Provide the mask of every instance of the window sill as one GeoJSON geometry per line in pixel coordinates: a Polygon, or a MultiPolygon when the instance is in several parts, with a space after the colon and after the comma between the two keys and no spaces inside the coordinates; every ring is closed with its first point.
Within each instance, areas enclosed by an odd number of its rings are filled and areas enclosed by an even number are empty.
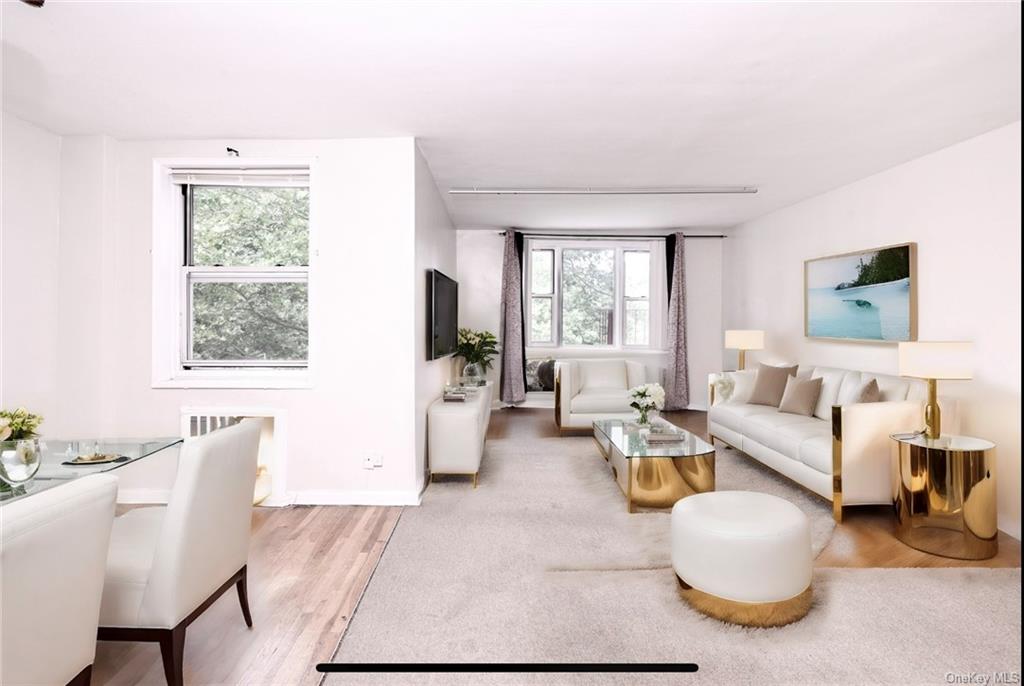
{"type": "Polygon", "coordinates": [[[291,389],[300,390],[313,388],[312,378],[307,370],[297,371],[282,371],[270,373],[245,370],[216,370],[194,371],[182,371],[169,378],[153,378],[151,387],[155,389],[207,389],[211,388],[234,389],[291,389]]]}

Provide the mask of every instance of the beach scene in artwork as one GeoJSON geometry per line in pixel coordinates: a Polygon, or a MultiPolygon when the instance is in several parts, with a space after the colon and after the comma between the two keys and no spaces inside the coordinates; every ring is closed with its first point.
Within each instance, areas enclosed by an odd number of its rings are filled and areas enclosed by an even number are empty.
{"type": "Polygon", "coordinates": [[[899,246],[860,254],[809,261],[806,266],[807,335],[812,337],[842,338],[885,341],[910,341],[911,307],[910,246],[899,246]]]}

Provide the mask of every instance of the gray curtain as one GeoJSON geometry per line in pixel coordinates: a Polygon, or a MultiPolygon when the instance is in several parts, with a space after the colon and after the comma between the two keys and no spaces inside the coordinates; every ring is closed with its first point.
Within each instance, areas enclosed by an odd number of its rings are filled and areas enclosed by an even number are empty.
{"type": "Polygon", "coordinates": [[[670,410],[688,409],[689,401],[686,322],[685,251],[685,239],[683,233],[675,233],[674,252],[669,263],[672,267],[670,286],[668,321],[668,365],[666,377],[666,390],[665,409],[670,410]]]}
{"type": "Polygon", "coordinates": [[[522,294],[522,269],[520,253],[517,249],[515,232],[509,229],[505,234],[504,256],[502,273],[501,328],[500,332],[501,350],[500,398],[503,403],[516,404],[524,402],[526,398],[524,359],[524,344],[522,294]]]}

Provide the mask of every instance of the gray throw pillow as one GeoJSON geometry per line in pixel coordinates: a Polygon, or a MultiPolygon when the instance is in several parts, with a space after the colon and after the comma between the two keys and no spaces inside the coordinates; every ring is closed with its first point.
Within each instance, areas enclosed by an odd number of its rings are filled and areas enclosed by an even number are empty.
{"type": "Polygon", "coordinates": [[[872,378],[860,386],[851,401],[853,403],[868,403],[879,402],[881,397],[880,390],[876,379],[872,378]]]}
{"type": "Polygon", "coordinates": [[[787,379],[791,376],[795,376],[798,368],[797,366],[785,367],[777,367],[760,363],[753,390],[747,403],[778,407],[786,387],[787,379]]]}
{"type": "Polygon", "coordinates": [[[821,390],[823,379],[819,377],[810,379],[801,379],[794,376],[788,378],[779,407],[779,411],[789,413],[806,416],[811,416],[815,410],[821,390]]]}
{"type": "Polygon", "coordinates": [[[554,373],[555,359],[544,360],[538,367],[537,372],[537,378],[542,390],[547,391],[554,391],[554,373]]]}

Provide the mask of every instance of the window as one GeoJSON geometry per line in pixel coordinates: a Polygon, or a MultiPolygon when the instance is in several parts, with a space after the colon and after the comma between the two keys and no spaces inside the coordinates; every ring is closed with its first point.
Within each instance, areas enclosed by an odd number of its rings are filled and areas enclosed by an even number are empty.
{"type": "Polygon", "coordinates": [[[250,185],[182,184],[185,201],[185,258],[182,270],[184,298],[184,325],[181,361],[183,368],[210,367],[305,367],[308,356],[309,186],[254,185],[265,181],[256,180],[250,185]]]}
{"type": "MultiPolygon", "coordinates": [[[[664,273],[663,248],[661,242],[594,240],[552,240],[530,239],[526,269],[527,291],[528,346],[588,346],[618,348],[628,347],[647,348],[660,343],[660,309],[666,304],[658,295],[657,286],[651,276],[659,272],[652,268],[652,262],[659,262],[664,273]]],[[[662,275],[659,288],[666,288],[662,275]]]]}

